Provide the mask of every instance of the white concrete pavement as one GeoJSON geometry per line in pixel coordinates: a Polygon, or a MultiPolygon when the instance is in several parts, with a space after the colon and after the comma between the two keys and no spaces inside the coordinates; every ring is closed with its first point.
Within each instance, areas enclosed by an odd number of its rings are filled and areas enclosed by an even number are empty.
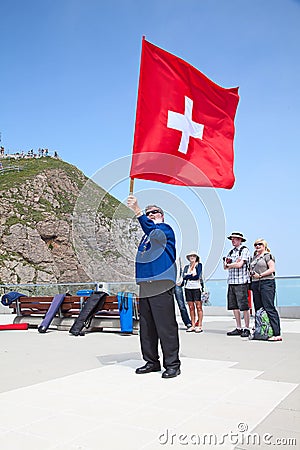
{"type": "MultiPolygon", "coordinates": [[[[225,332],[235,326],[231,317],[204,317],[205,332],[200,334],[186,333],[180,326],[182,374],[175,379],[163,380],[160,373],[137,375],[133,372],[141,363],[138,336],[121,336],[117,333],[90,333],[83,337],[74,337],[65,332],[51,330],[43,336],[37,330],[0,332],[1,383],[0,388],[0,449],[7,450],[29,449],[84,450],[114,449],[207,448],[237,449],[260,448],[300,448],[299,372],[299,344],[300,320],[282,320],[284,341],[276,343],[251,341],[237,337],[227,337],[225,332]]],[[[10,322],[9,317],[0,315],[0,323],[10,322]]]]}

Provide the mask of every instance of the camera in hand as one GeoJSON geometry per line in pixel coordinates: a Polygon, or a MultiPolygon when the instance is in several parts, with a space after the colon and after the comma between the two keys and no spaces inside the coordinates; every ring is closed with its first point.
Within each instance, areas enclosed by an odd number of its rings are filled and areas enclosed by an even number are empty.
{"type": "Polygon", "coordinates": [[[225,264],[229,264],[232,263],[232,258],[228,257],[223,257],[223,260],[225,264]]]}

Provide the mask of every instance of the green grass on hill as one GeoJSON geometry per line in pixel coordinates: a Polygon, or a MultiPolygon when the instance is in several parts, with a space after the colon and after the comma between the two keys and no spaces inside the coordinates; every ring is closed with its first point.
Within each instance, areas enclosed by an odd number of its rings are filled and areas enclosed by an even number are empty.
{"type": "MultiPolygon", "coordinates": [[[[77,167],[61,160],[50,157],[43,157],[39,158],[26,158],[17,160],[13,159],[1,159],[2,164],[4,169],[15,167],[20,169],[0,172],[0,192],[22,185],[29,179],[33,178],[44,170],[59,169],[63,170],[77,185],[80,190],[88,179],[77,167]]],[[[95,184],[95,196],[99,190],[99,196],[102,200],[99,206],[98,211],[102,213],[109,218],[115,217],[119,219],[132,217],[133,213],[124,205],[120,203],[117,199],[108,193],[103,198],[103,188],[95,184]]],[[[72,200],[61,196],[57,199],[61,206],[60,213],[72,213],[74,205],[72,200]]]]}
{"type": "Polygon", "coordinates": [[[21,185],[27,180],[35,176],[46,169],[62,169],[73,179],[75,179],[79,186],[82,187],[84,182],[82,178],[82,173],[74,166],[61,160],[50,157],[41,157],[43,158],[33,159],[26,158],[17,160],[11,159],[2,159],[1,161],[4,169],[15,167],[20,169],[20,171],[14,170],[4,171],[2,174],[0,171],[0,190],[4,190],[21,185]]]}

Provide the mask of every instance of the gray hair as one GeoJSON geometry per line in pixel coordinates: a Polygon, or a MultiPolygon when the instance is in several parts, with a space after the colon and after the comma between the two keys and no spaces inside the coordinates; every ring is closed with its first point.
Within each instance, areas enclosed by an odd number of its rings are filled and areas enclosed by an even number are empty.
{"type": "Polygon", "coordinates": [[[146,205],[145,210],[146,212],[151,209],[155,208],[156,209],[163,215],[164,215],[164,213],[162,209],[162,208],[159,207],[159,206],[152,204],[147,206],[146,205]]]}

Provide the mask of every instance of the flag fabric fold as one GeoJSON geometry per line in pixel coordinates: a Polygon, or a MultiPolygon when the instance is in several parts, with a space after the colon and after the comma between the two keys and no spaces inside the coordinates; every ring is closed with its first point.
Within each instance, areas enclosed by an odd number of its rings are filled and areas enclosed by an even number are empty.
{"type": "Polygon", "coordinates": [[[230,189],[234,183],[233,163],[234,161],[233,144],[235,128],[234,121],[239,99],[238,88],[224,88],[216,84],[190,64],[143,39],[142,48],[132,163],[129,177],[156,181],[176,185],[218,187],[230,189]]]}

